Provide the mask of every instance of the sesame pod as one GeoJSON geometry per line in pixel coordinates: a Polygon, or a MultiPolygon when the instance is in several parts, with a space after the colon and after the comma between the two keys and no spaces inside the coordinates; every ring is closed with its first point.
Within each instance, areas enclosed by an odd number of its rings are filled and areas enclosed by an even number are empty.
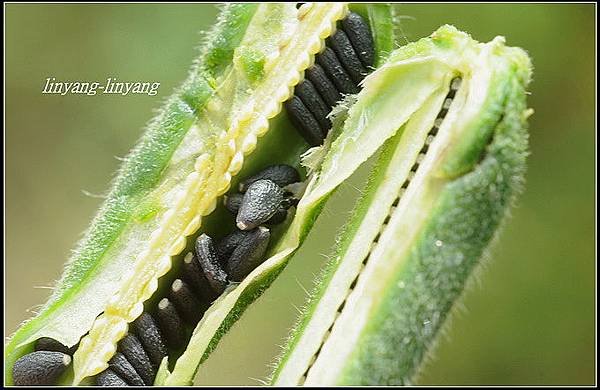
{"type": "Polygon", "coordinates": [[[154,369],[158,369],[163,358],[167,356],[167,352],[164,340],[157,323],[151,315],[147,313],[141,313],[143,314],[132,323],[132,327],[131,329],[140,341],[148,355],[153,365],[154,369]]]}
{"type": "MultiPolygon", "coordinates": [[[[33,343],[43,337],[51,337],[69,348],[82,340],[73,357],[73,376],[65,384],[79,384],[87,378],[96,376],[107,368],[117,345],[149,299],[161,299],[160,278],[170,271],[173,260],[181,260],[187,240],[193,240],[199,233],[216,231],[219,223],[210,218],[218,198],[248,172],[256,172],[274,152],[279,159],[267,162],[291,164],[298,170],[306,146],[298,135],[287,130],[293,125],[284,114],[279,114],[279,106],[290,98],[290,94],[337,23],[347,15],[348,5],[341,3],[308,3],[297,12],[293,4],[260,4],[229,4],[225,6],[217,24],[209,34],[189,77],[171,97],[123,164],[103,205],[75,251],[48,303],[11,338],[5,349],[6,384],[13,383],[12,370],[16,361],[33,349],[33,343]],[[275,150],[262,145],[276,145],[275,150]]],[[[187,384],[199,367],[199,359],[209,352],[239,316],[227,313],[239,313],[263,291],[301,243],[313,223],[323,199],[339,184],[338,179],[317,185],[318,174],[328,175],[331,169],[320,164],[312,165],[313,174],[308,178],[309,198],[299,209],[293,229],[284,229],[276,239],[284,253],[258,267],[232,291],[225,294],[216,302],[209,321],[199,324],[189,345],[163,380],[172,384],[187,384]]],[[[383,5],[350,5],[373,25],[378,60],[391,51],[390,7],[383,5]]],[[[172,340],[181,333],[181,319],[169,299],[160,301],[155,315],[165,339],[172,340]]],[[[385,138],[372,137],[364,151],[353,153],[358,165],[372,154],[385,138]]],[[[320,151],[326,157],[332,145],[327,145],[320,151]]]]}
{"type": "Polygon", "coordinates": [[[235,282],[240,282],[253,270],[265,260],[264,256],[269,243],[270,235],[270,230],[261,226],[248,232],[236,247],[228,261],[226,267],[226,271],[229,276],[229,279],[235,282]]]}
{"type": "Polygon", "coordinates": [[[118,349],[135,369],[135,370],[143,380],[146,385],[152,385],[154,381],[155,372],[151,364],[150,360],[138,338],[132,334],[127,334],[119,343],[119,347],[118,349]]]}
{"type": "Polygon", "coordinates": [[[145,386],[144,382],[135,369],[123,354],[118,351],[111,359],[109,362],[109,369],[113,372],[120,378],[124,380],[128,385],[133,386],[145,386]]]}
{"type": "Polygon", "coordinates": [[[128,386],[127,382],[120,377],[113,371],[111,369],[107,369],[96,376],[96,385],[98,386],[119,387],[123,387],[128,386]]]}
{"type": "Polygon", "coordinates": [[[258,180],[267,179],[273,182],[282,188],[290,184],[298,182],[301,180],[299,172],[292,166],[285,164],[276,164],[268,167],[251,176],[246,178],[239,183],[239,192],[245,192],[249,185],[258,180]]]}
{"type": "Polygon", "coordinates": [[[253,229],[267,221],[278,211],[283,201],[284,191],[276,184],[270,180],[262,179],[252,183],[245,193],[236,218],[236,224],[239,229],[244,230],[249,230],[253,229]]]}
{"type": "MultiPolygon", "coordinates": [[[[443,26],[431,36],[394,51],[385,64],[365,79],[364,86],[343,124],[344,129],[324,161],[319,181],[323,184],[348,177],[347,167],[352,165],[357,152],[371,146],[367,138],[369,133],[387,139],[369,175],[369,179],[343,231],[338,236],[336,250],[328,256],[332,260],[323,269],[316,285],[273,373],[271,384],[278,386],[393,385],[411,384],[443,325],[522,185],[527,151],[527,121],[526,88],[531,76],[531,64],[524,50],[507,46],[501,36],[483,45],[451,26],[443,26]],[[381,94],[386,94],[388,104],[382,104],[381,94]]],[[[301,215],[304,202],[323,191],[312,189],[300,200],[294,221],[301,215]]]]}
{"type": "Polygon", "coordinates": [[[59,377],[71,363],[71,357],[61,352],[49,351],[36,351],[23,356],[16,361],[12,369],[12,374],[15,386],[28,386],[55,385],[59,377]]]}

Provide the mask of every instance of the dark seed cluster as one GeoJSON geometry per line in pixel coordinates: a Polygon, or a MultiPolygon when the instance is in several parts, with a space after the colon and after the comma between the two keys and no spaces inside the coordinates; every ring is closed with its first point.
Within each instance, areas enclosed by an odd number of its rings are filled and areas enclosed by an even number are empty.
{"type": "Polygon", "coordinates": [[[262,224],[273,224],[283,222],[287,215],[287,210],[294,202],[282,187],[300,181],[300,175],[294,168],[286,165],[273,165],[242,181],[239,187],[240,193],[232,194],[224,199],[225,206],[235,215],[237,229],[216,242],[207,234],[201,234],[196,240],[194,253],[189,253],[183,260],[181,276],[173,281],[167,294],[158,303],[152,314],[145,312],[133,323],[128,335],[118,343],[117,352],[109,362],[109,368],[96,376],[96,384],[102,386],[140,386],[153,384],[160,363],[170,350],[179,350],[185,346],[188,340],[188,328],[195,327],[212,302],[223,293],[230,283],[241,281],[263,261],[270,239],[270,230],[262,224]]]}
{"type": "Polygon", "coordinates": [[[326,47],[321,53],[317,54],[314,65],[305,71],[305,79],[295,87],[294,96],[284,104],[291,121],[302,136],[312,147],[322,144],[331,127],[331,123],[328,117],[333,107],[339,102],[343,95],[359,93],[359,84],[373,67],[375,59],[375,47],[369,26],[359,14],[350,11],[348,16],[340,22],[336,32],[326,40],[326,47]]]}

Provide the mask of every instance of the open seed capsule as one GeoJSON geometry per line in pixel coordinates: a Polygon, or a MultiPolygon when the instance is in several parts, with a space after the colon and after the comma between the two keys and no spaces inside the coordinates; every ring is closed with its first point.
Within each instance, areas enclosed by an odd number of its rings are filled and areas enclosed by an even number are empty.
{"type": "Polygon", "coordinates": [[[54,385],[60,376],[71,363],[71,357],[65,353],[53,351],[36,351],[20,357],[14,364],[12,373],[14,384],[18,386],[29,386],[54,385]]]}

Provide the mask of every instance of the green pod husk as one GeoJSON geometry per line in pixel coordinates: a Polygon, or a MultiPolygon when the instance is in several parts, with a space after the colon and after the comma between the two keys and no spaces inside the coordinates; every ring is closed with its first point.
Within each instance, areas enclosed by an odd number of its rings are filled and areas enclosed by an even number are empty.
{"type": "MultiPolygon", "coordinates": [[[[526,119],[531,113],[525,102],[526,88],[531,76],[531,64],[525,52],[517,48],[506,47],[500,36],[487,44],[480,44],[451,26],[443,26],[430,37],[408,45],[391,54],[387,63],[369,77],[370,81],[380,78],[381,104],[400,101],[406,89],[399,86],[411,84],[420,92],[409,96],[427,96],[423,103],[385,144],[362,197],[358,202],[346,229],[338,238],[338,246],[319,278],[304,311],[282,352],[270,382],[276,385],[400,385],[411,384],[422,362],[500,224],[523,183],[527,145],[526,119]],[[441,125],[435,120],[449,91],[450,79],[461,78],[462,82],[441,125]],[[437,133],[430,130],[438,124],[437,133]]],[[[352,110],[344,124],[344,135],[361,122],[366,130],[403,117],[408,108],[398,103],[396,113],[391,110],[383,118],[372,111],[380,102],[372,102],[353,115],[352,110]]]]}
{"type": "MultiPolygon", "coordinates": [[[[126,334],[128,326],[144,309],[144,305],[159,288],[159,279],[168,272],[189,244],[187,239],[205,231],[221,232],[228,227],[218,221],[224,214],[217,207],[217,198],[237,183],[236,175],[244,176],[270,163],[287,163],[300,167],[300,155],[307,148],[301,137],[294,133],[285,113],[279,114],[281,102],[285,100],[338,20],[346,13],[347,4],[329,3],[312,5],[301,17],[293,4],[231,4],[224,7],[217,23],[207,37],[199,58],[186,81],[167,102],[122,166],[104,203],[85,236],[79,244],[51,298],[35,317],[23,325],[11,338],[5,349],[6,384],[11,384],[12,365],[21,356],[32,350],[34,341],[41,337],[50,337],[69,347],[81,342],[74,356],[74,369],[64,377],[62,383],[86,383],[86,378],[101,371],[115,350],[116,342],[126,334]]],[[[191,353],[185,352],[171,376],[164,361],[156,381],[177,384],[190,383],[200,358],[210,353],[218,341],[245,308],[277,276],[292,250],[253,272],[247,280],[214,304],[194,333],[195,337],[210,339],[210,346],[190,348],[200,354],[187,360],[191,353]],[[217,324],[212,328],[205,328],[204,323],[217,324]]],[[[368,20],[375,37],[378,64],[393,49],[393,40],[391,7],[386,5],[351,5],[353,9],[368,20]]],[[[297,247],[321,209],[315,205],[306,209],[304,220],[293,221],[292,226],[302,226],[295,239],[297,247]]]]}

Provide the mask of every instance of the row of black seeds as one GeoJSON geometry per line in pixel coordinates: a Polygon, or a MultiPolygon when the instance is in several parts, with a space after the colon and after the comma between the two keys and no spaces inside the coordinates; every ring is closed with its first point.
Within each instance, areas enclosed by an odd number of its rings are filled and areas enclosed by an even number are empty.
{"type": "Polygon", "coordinates": [[[294,96],[283,104],[293,124],[305,140],[313,147],[322,144],[332,125],[328,116],[331,112],[333,107],[339,102],[343,95],[359,93],[359,84],[373,67],[375,59],[375,51],[373,39],[368,25],[358,13],[350,12],[348,16],[340,22],[335,33],[326,40],[326,47],[322,52],[316,55],[315,64],[305,72],[305,79],[295,87],[294,96]]]}

